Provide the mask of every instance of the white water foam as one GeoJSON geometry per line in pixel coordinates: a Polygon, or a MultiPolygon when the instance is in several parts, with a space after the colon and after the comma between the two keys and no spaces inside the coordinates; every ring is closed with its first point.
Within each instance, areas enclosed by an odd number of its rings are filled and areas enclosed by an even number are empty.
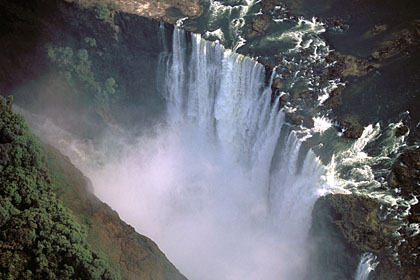
{"type": "Polygon", "coordinates": [[[376,262],[377,257],[374,255],[370,253],[366,253],[361,256],[361,257],[357,270],[355,277],[355,280],[367,280],[370,273],[370,272],[374,270],[378,264],[377,260],[376,262]]]}
{"type": "Polygon", "coordinates": [[[161,68],[159,74],[165,76],[164,94],[167,100],[167,124],[158,129],[156,137],[139,139],[138,145],[131,148],[118,164],[111,164],[91,175],[98,195],[117,209],[121,216],[142,232],[155,239],[171,260],[189,279],[301,279],[305,272],[304,266],[306,262],[305,241],[310,225],[312,208],[315,201],[328,187],[323,176],[326,170],[312,151],[303,148],[301,139],[284,123],[284,114],[279,108],[279,99],[271,100],[271,80],[268,86],[264,84],[264,67],[254,60],[224,49],[220,44],[203,41],[198,35],[191,35],[191,44],[188,48],[184,31],[175,28],[173,38],[173,53],[166,67],[161,68]],[[110,178],[109,173],[120,175],[110,178]],[[115,193],[116,184],[120,191],[115,193]]]}

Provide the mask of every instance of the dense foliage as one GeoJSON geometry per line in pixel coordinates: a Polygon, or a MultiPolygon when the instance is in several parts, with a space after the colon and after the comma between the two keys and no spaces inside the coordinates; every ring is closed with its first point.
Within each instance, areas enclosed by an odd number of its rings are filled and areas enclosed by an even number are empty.
{"type": "MultiPolygon", "coordinates": [[[[49,45],[48,48],[48,59],[58,68],[60,73],[65,77],[65,79],[72,88],[79,89],[85,94],[81,97],[88,102],[93,103],[97,110],[102,111],[109,111],[110,103],[114,100],[117,86],[115,79],[111,76],[103,81],[98,81],[92,69],[92,63],[90,59],[88,50],[83,48],[75,51],[70,47],[58,47],[49,45]]],[[[87,36],[84,40],[88,46],[94,48],[96,45],[96,40],[87,36]]]]}
{"type": "Polygon", "coordinates": [[[117,5],[115,3],[111,2],[98,2],[94,4],[94,10],[96,14],[97,19],[103,20],[106,21],[111,21],[112,16],[112,12],[118,9],[117,5]]]}
{"type": "Polygon", "coordinates": [[[45,167],[42,149],[38,139],[30,132],[22,116],[12,112],[12,98],[6,99],[0,97],[0,279],[111,279],[119,278],[111,273],[104,257],[93,252],[86,243],[86,234],[84,228],[73,221],[71,213],[56,196],[53,190],[49,172],[45,167]]]}

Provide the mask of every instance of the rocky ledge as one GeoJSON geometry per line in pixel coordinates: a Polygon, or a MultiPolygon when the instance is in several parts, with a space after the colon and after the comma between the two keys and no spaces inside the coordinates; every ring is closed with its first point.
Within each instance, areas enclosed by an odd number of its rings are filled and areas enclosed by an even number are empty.
{"type": "Polygon", "coordinates": [[[82,6],[96,6],[100,3],[108,3],[110,4],[120,11],[145,17],[152,19],[158,20],[162,19],[170,23],[174,23],[178,18],[185,17],[197,17],[201,15],[203,11],[199,0],[112,0],[106,2],[102,0],[64,0],[68,2],[75,2],[82,6]]]}
{"type": "MultiPolygon", "coordinates": [[[[420,261],[418,257],[420,253],[420,237],[415,231],[413,226],[420,221],[420,208],[418,203],[410,207],[408,215],[399,220],[387,217],[383,212],[383,208],[379,202],[372,198],[364,197],[354,194],[330,194],[316,201],[312,214],[313,221],[310,233],[310,239],[314,245],[312,255],[311,276],[316,275],[314,279],[353,279],[361,255],[366,252],[372,253],[377,256],[378,265],[371,274],[369,279],[417,279],[420,274],[420,261]]],[[[401,190],[401,195],[408,201],[419,194],[420,166],[420,149],[414,149],[403,153],[396,162],[388,179],[388,185],[393,189],[397,188],[401,190]]]]}

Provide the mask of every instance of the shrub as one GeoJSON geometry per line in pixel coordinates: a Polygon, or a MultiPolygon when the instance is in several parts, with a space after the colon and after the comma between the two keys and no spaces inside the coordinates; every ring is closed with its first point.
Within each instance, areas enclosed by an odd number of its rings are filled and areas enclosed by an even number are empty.
{"type": "Polygon", "coordinates": [[[0,279],[97,279],[112,280],[120,278],[111,272],[105,257],[99,255],[92,251],[86,242],[86,232],[84,227],[73,221],[71,213],[56,196],[52,189],[50,174],[46,167],[42,149],[39,140],[29,130],[22,116],[13,113],[11,108],[12,98],[6,99],[0,97],[0,151],[0,279]]]}

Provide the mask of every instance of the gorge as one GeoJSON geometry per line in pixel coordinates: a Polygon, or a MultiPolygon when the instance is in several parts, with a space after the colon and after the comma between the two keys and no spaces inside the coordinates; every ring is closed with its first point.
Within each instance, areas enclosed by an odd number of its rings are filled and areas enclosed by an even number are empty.
{"type": "MultiPolygon", "coordinates": [[[[417,254],[419,249],[417,116],[410,105],[404,111],[400,101],[392,103],[387,95],[372,109],[369,97],[359,96],[360,90],[351,87],[374,84],[395,54],[398,63],[405,61],[388,42],[386,53],[382,45],[377,59],[356,59],[357,54],[343,55],[331,49],[323,33],[333,42],[346,31],[345,23],[293,15],[286,4],[274,1],[211,1],[202,3],[202,11],[182,9],[182,1],[159,17],[175,25],[142,18],[122,11],[114,11],[101,20],[93,9],[79,7],[80,3],[50,1],[54,17],[40,12],[45,8],[40,3],[32,4],[44,35],[37,39],[38,48],[20,52],[9,46],[5,48],[12,59],[1,62],[3,73],[9,73],[13,58],[25,67],[18,67],[13,74],[3,75],[2,90],[15,94],[16,110],[24,115],[32,130],[44,141],[58,148],[92,181],[93,192],[139,232],[153,239],[174,265],[189,279],[418,279],[417,254]],[[77,71],[83,66],[93,72],[94,83],[79,80],[77,71]],[[347,105],[366,102],[365,111],[349,115],[347,105]],[[96,83],[103,85],[103,89],[91,99],[82,96],[96,83]],[[387,118],[381,107],[391,103],[387,118]],[[59,65],[69,57],[72,62],[59,65]],[[121,99],[112,99],[116,91],[121,99]],[[69,56],[65,46],[73,50],[69,56]]],[[[129,267],[120,275],[127,279],[183,279],[171,268],[167,272],[139,276],[129,267]]],[[[23,23],[35,15],[20,13],[25,4],[3,3],[11,15],[16,11],[23,23]]],[[[416,52],[418,37],[413,37],[400,52],[416,52]]],[[[407,84],[418,85],[416,73],[407,84]]],[[[158,257],[162,268],[172,267],[158,257]]],[[[8,22],[13,29],[27,28],[8,22]]],[[[410,87],[407,94],[416,94],[410,87]]],[[[414,96],[411,103],[419,102],[414,96]]]]}

